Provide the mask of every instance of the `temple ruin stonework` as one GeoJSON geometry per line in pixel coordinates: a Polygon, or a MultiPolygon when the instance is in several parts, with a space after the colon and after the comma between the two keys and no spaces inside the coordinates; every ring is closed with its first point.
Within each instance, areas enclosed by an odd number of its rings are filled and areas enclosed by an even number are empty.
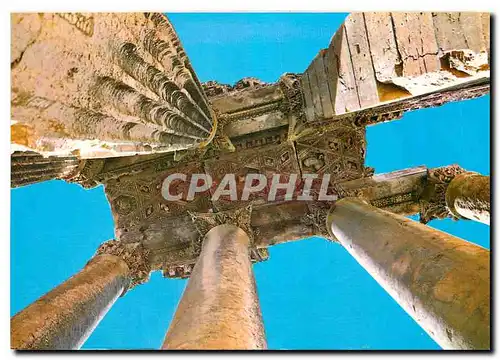
{"type": "Polygon", "coordinates": [[[115,239],[105,241],[81,271],[11,318],[11,347],[18,350],[79,349],[116,300],[149,279],[151,271],[161,271],[166,278],[190,278],[161,348],[168,349],[266,349],[266,341],[252,264],[269,259],[268,246],[318,236],[342,245],[434,340],[445,349],[490,349],[490,251],[425,225],[429,220],[449,218],[490,223],[490,178],[453,164],[438,168],[418,167],[380,174],[365,165],[366,127],[403,118],[405,112],[483,96],[490,91],[490,15],[486,13],[391,13],[352,13],[302,74],[284,73],[274,84],[247,77],[232,85],[200,82],[170,21],[160,13],[17,13],[11,15],[11,187],[17,187],[52,179],[62,179],[90,189],[102,183],[114,217],[115,239]],[[280,175],[285,179],[294,174],[329,174],[328,191],[339,198],[335,201],[291,201],[280,196],[273,203],[253,194],[245,201],[211,200],[213,188],[187,202],[187,183],[176,182],[173,191],[184,196],[177,201],[166,201],[161,192],[164,179],[174,174],[208,173],[217,183],[227,173],[234,173],[239,191],[247,174],[280,175]],[[419,213],[420,224],[405,217],[419,213]]]}

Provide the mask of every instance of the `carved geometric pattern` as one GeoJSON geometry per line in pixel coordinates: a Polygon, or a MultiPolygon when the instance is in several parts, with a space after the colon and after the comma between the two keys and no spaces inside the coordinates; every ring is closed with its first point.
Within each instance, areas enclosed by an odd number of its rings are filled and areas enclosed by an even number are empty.
{"type": "Polygon", "coordinates": [[[191,201],[185,201],[190,183],[174,180],[170,186],[170,194],[182,194],[183,198],[177,201],[166,201],[161,193],[163,181],[168,175],[175,173],[187,174],[204,173],[203,169],[199,163],[187,163],[159,172],[149,170],[137,174],[121,176],[115,179],[111,179],[106,182],[106,194],[112,208],[118,237],[125,241],[134,241],[134,239],[126,240],[122,237],[128,238],[127,232],[135,230],[134,228],[147,226],[167,217],[174,217],[186,213],[187,210],[208,211],[211,207],[208,191],[203,194],[199,194],[191,201]]]}
{"type": "Polygon", "coordinates": [[[364,159],[366,150],[365,129],[356,127],[349,123],[343,122],[339,122],[330,126],[326,129],[312,131],[310,134],[300,137],[296,140],[296,149],[302,173],[316,173],[320,175],[327,174],[331,174],[330,183],[332,185],[338,182],[359,178],[364,176],[368,176],[371,171],[367,171],[364,166],[364,159]]]}
{"type": "MultiPolygon", "coordinates": [[[[205,169],[207,174],[210,174],[214,182],[218,184],[226,174],[235,174],[238,198],[240,200],[244,184],[246,175],[250,173],[257,173],[265,175],[268,180],[268,184],[260,193],[250,194],[249,201],[232,201],[226,196],[222,196],[217,200],[213,201],[214,208],[219,211],[234,208],[238,208],[255,201],[261,203],[267,199],[269,188],[270,180],[274,174],[282,174],[280,182],[284,182],[289,180],[287,174],[298,174],[299,170],[293,146],[285,142],[284,144],[275,146],[263,146],[255,149],[239,150],[234,153],[220,156],[212,159],[205,160],[205,169]]],[[[275,200],[280,201],[279,193],[275,200]]],[[[216,191],[213,186],[211,192],[216,191]]]]}

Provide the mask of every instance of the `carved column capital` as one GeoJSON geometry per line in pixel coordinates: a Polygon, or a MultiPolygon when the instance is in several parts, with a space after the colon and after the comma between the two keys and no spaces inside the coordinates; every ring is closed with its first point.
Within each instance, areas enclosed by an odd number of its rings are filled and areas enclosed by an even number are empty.
{"type": "Polygon", "coordinates": [[[309,212],[301,218],[301,222],[306,225],[311,227],[315,235],[320,236],[326,239],[331,241],[338,242],[338,240],[328,231],[327,226],[327,216],[329,212],[332,205],[331,203],[323,203],[319,202],[317,203],[312,203],[308,204],[309,212]]]}
{"type": "Polygon", "coordinates": [[[140,242],[134,243],[124,243],[118,240],[110,240],[100,245],[96,252],[95,256],[106,254],[114,255],[122,259],[127,265],[129,269],[129,276],[131,280],[130,284],[124,293],[135,286],[147,282],[149,279],[151,268],[149,261],[149,250],[145,248],[140,242]]]}
{"type": "Polygon", "coordinates": [[[213,213],[202,213],[188,212],[199,234],[199,237],[194,245],[195,251],[198,255],[200,253],[203,239],[208,232],[213,228],[219,225],[228,224],[234,225],[242,229],[248,236],[250,240],[250,248],[251,258],[253,262],[265,261],[269,258],[269,254],[267,248],[256,248],[253,246],[256,232],[251,225],[252,205],[250,205],[238,209],[234,209],[213,213]]]}
{"type": "Polygon", "coordinates": [[[430,169],[427,170],[427,184],[421,196],[420,203],[420,222],[425,224],[434,219],[443,219],[449,217],[456,220],[458,217],[450,211],[446,204],[445,194],[449,184],[458,174],[466,173],[467,171],[457,165],[451,165],[438,168],[430,169]]]}

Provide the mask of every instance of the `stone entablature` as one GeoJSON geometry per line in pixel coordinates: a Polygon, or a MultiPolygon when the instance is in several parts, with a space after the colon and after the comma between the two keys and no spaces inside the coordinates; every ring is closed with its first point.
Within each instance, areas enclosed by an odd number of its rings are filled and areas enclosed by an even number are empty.
{"type": "Polygon", "coordinates": [[[66,13],[13,13],[12,18],[11,72],[12,86],[12,150],[35,151],[46,156],[76,156],[83,159],[177,151],[206,145],[215,133],[216,127],[201,86],[172,26],[162,13],[96,13],[92,14],[66,13]]]}
{"type": "MultiPolygon", "coordinates": [[[[257,197],[244,201],[210,200],[211,192],[192,201],[167,202],[161,195],[162,180],[171,173],[206,173],[217,181],[227,173],[234,173],[238,179],[255,172],[269,176],[273,174],[331,174],[329,190],[340,197],[355,195],[369,200],[372,205],[404,215],[420,213],[422,220],[449,215],[442,196],[438,200],[426,197],[432,187],[426,167],[373,176],[374,169],[365,166],[366,126],[401,118],[406,111],[484,95],[489,91],[489,59],[481,55],[489,50],[488,14],[453,13],[447,21],[440,14],[380,13],[353,13],[333,37],[328,49],[322,50],[303,74],[285,73],[276,83],[266,83],[254,78],[244,78],[232,86],[210,82],[201,85],[173,28],[164,15],[156,13],[136,14],[17,14],[13,15],[13,114],[31,114],[26,121],[47,130],[43,112],[64,114],[63,123],[79,112],[87,117],[96,131],[103,128],[105,133],[81,134],[102,140],[100,134],[128,137],[127,148],[101,143],[99,151],[72,151],[72,156],[53,158],[38,157],[47,173],[38,179],[61,178],[89,187],[103,184],[113,212],[117,239],[126,243],[139,243],[151,251],[150,266],[170,276],[187,276],[197,256],[196,227],[185,225],[190,213],[211,214],[240,209],[252,204],[252,228],[256,228],[253,259],[266,259],[265,248],[274,243],[315,235],[329,237],[323,222],[331,204],[282,202],[268,204],[257,197]],[[135,130],[146,124],[149,130],[159,126],[158,120],[170,136],[187,135],[192,143],[176,147],[175,143],[150,145],[131,137],[135,130]],[[421,49],[408,48],[400,22],[426,36],[433,25],[438,51],[420,54],[421,49]],[[67,70],[44,68],[34,60],[43,48],[53,49],[50,59],[57,60],[63,50],[70,53],[59,65],[67,70]],[[430,86],[421,91],[405,81],[412,77],[435,82],[434,74],[441,75],[449,72],[449,79],[438,88],[430,86]],[[457,49],[460,39],[447,43],[442,35],[451,31],[470,38],[470,48],[457,49]],[[390,52],[380,53],[380,42],[372,35],[378,26],[390,45],[390,52]],[[55,86],[34,88],[29,73],[37,73],[44,82],[51,78],[55,86]],[[119,127],[107,128],[108,121],[91,111],[125,121],[119,127]],[[364,59],[358,55],[364,48],[369,56],[364,59]],[[465,29],[466,22],[482,25],[465,29]],[[88,55],[88,59],[76,63],[76,59],[88,55]],[[440,58],[440,69],[433,67],[440,58]],[[49,32],[49,24],[58,30],[49,32]]],[[[16,155],[12,182],[16,186],[37,181],[42,165],[27,163],[16,155]]],[[[63,141],[65,146],[81,138],[61,130],[81,125],[74,122],[70,127],[57,125],[54,141],[63,141]]],[[[31,137],[30,127],[20,122],[13,125],[14,144],[31,137]]],[[[146,136],[148,141],[160,139],[158,131],[146,136]]]]}

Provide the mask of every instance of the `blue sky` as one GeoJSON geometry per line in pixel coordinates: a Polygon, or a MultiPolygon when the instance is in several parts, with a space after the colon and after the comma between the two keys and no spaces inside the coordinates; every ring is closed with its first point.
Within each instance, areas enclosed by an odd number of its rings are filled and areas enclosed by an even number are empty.
{"type": "MultiPolygon", "coordinates": [[[[270,260],[254,266],[269,348],[274,349],[440,349],[340,245],[317,238],[279,245],[270,248],[270,260]]],[[[113,237],[113,223],[109,206],[102,186],[89,190],[59,181],[51,181],[11,190],[11,315],[16,313],[81,269],[94,253],[99,244],[113,237]]],[[[320,48],[324,48],[347,14],[170,14],[170,18],[180,36],[193,65],[201,81],[214,80],[232,84],[245,76],[253,76],[269,82],[276,81],[283,72],[303,72],[320,48]]],[[[435,167],[457,163],[467,169],[490,175],[490,153],[489,96],[478,99],[407,113],[402,120],[370,127],[367,132],[368,146],[366,163],[380,173],[421,165],[435,167]]],[[[149,283],[137,287],[118,300],[85,344],[83,349],[156,349],[160,346],[186,284],[186,280],[168,280],[154,272],[149,283]]],[[[489,226],[471,221],[434,220],[429,225],[489,248],[489,226]]]]}

